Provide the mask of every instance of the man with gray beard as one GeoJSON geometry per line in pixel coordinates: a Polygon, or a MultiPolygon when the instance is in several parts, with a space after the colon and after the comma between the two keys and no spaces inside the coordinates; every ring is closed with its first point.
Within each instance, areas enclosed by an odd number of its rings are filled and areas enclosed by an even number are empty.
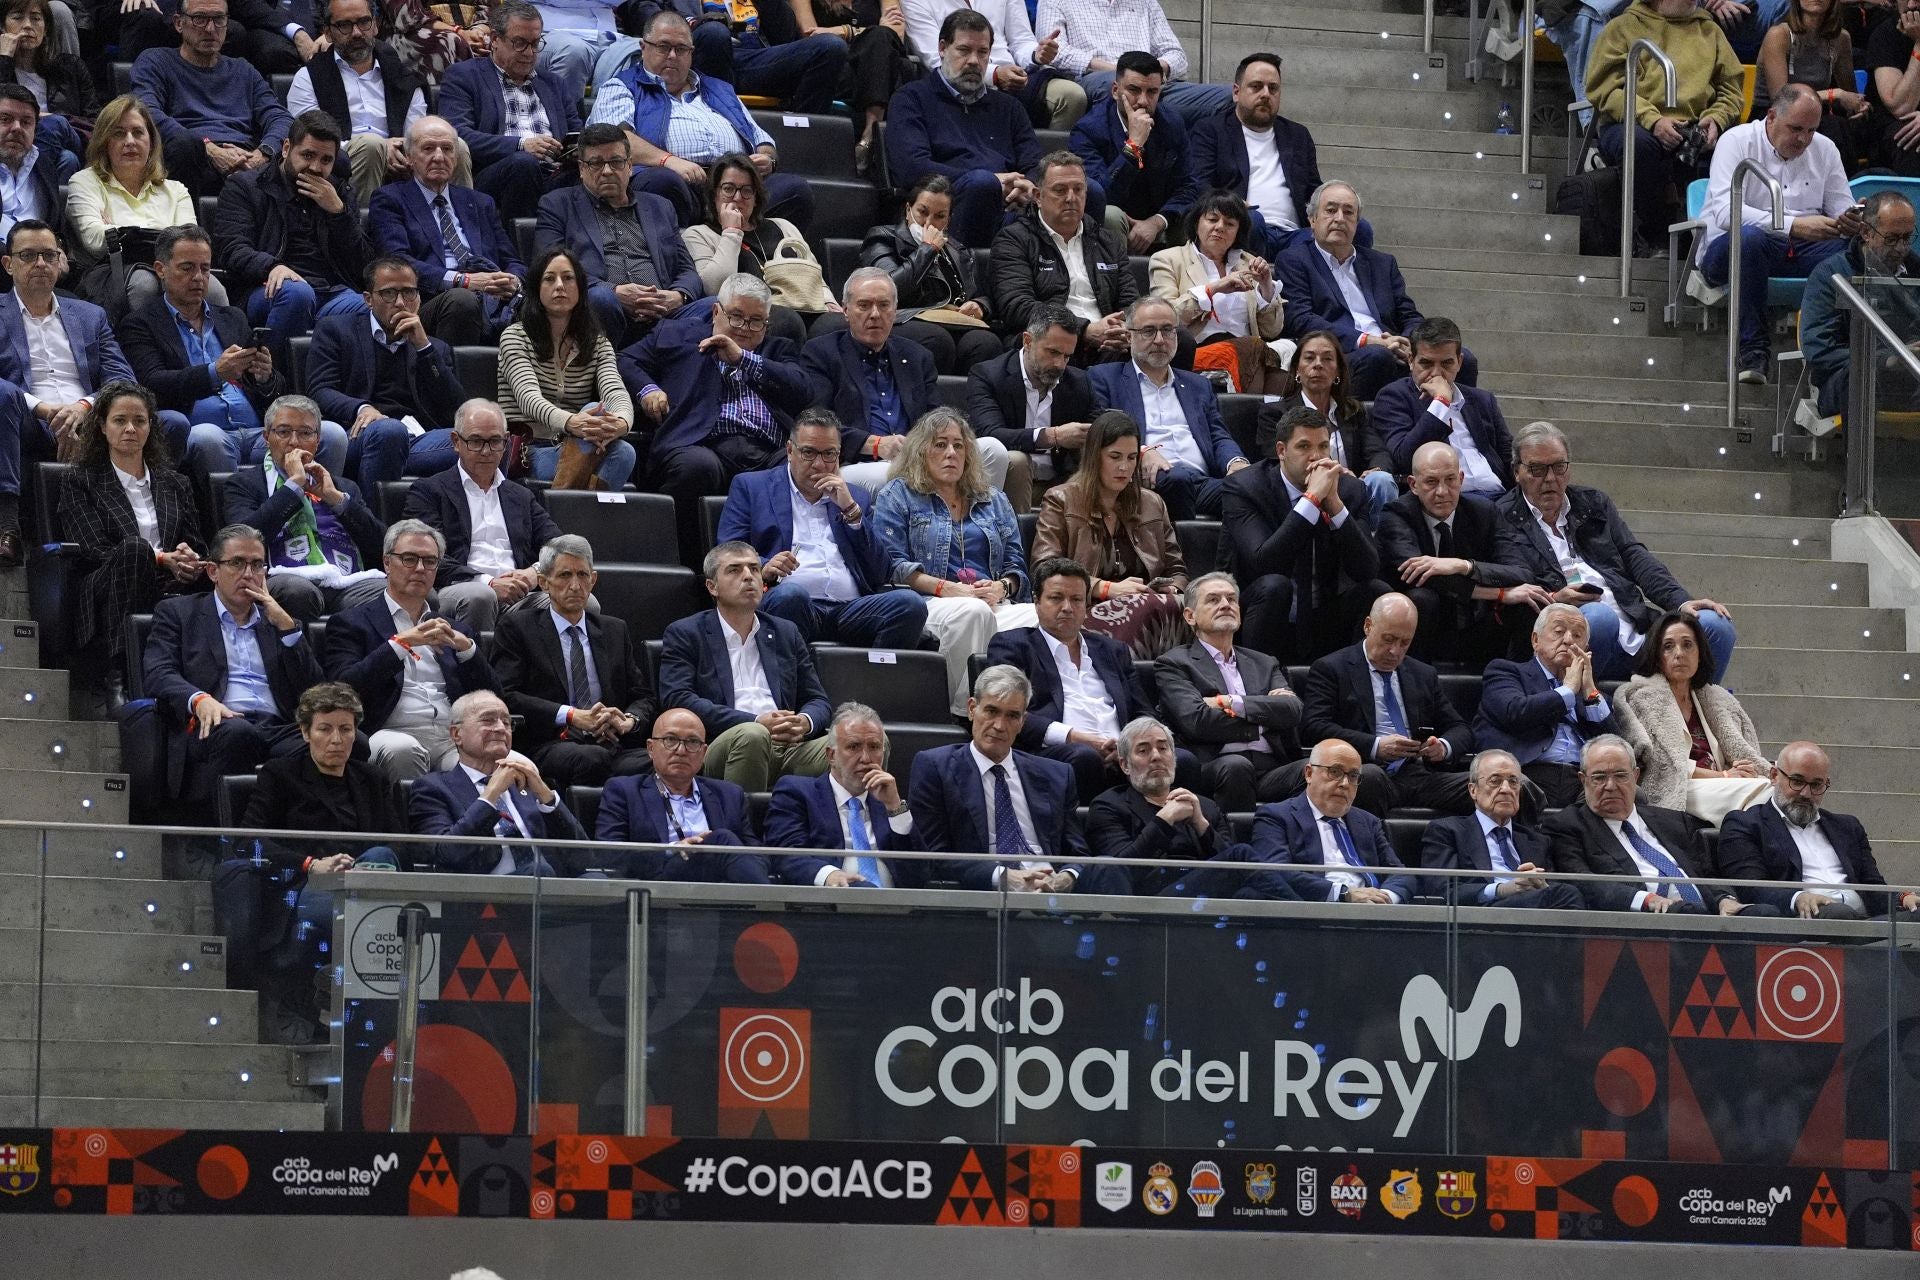
{"type": "MultiPolygon", "coordinates": [[[[1801,343],[1810,379],[1818,389],[1817,408],[1822,416],[1832,416],[1845,411],[1849,389],[1851,309],[1842,304],[1833,281],[1839,278],[1868,277],[1864,291],[1897,334],[1910,341],[1920,340],[1920,294],[1898,283],[1902,278],[1920,276],[1920,259],[1911,252],[1916,220],[1912,202],[1896,192],[1879,192],[1865,199],[1862,232],[1846,251],[1828,258],[1810,274],[1802,304],[1801,343]]],[[[1903,366],[1892,363],[1881,368],[1881,403],[1894,404],[1886,398],[1890,376],[1909,401],[1919,397],[1903,366]]]]}

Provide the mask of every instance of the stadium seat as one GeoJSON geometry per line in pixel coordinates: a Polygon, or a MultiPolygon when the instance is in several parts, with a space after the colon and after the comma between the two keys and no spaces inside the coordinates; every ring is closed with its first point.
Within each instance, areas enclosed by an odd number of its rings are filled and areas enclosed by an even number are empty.
{"type": "Polygon", "coordinates": [[[967,406],[967,394],[968,378],[963,375],[942,375],[937,378],[935,397],[938,404],[965,413],[967,406]]]}
{"type": "Polygon", "coordinates": [[[136,822],[154,822],[182,816],[170,813],[172,790],[169,786],[168,728],[159,717],[157,705],[145,690],[143,652],[152,621],[151,614],[138,614],[127,617],[124,674],[127,702],[115,713],[121,756],[121,772],[127,775],[130,813],[136,822]]]}
{"type": "Polygon", "coordinates": [[[228,471],[209,472],[208,479],[209,488],[207,513],[208,517],[207,527],[210,533],[224,527],[228,522],[225,504],[225,493],[227,484],[233,472],[228,471]]]}
{"type": "Polygon", "coordinates": [[[1023,548],[1027,558],[1030,570],[1034,559],[1032,551],[1038,518],[1038,512],[1022,512],[1017,517],[1023,548]]]}
{"type": "MultiPolygon", "coordinates": [[[[1667,257],[1667,318],[1670,323],[1679,322],[1682,292],[1709,309],[1721,308],[1725,301],[1728,287],[1708,285],[1698,266],[1708,242],[1704,209],[1709,179],[1696,179],[1688,184],[1686,195],[1686,220],[1669,227],[1669,253],[1667,257]],[[1683,237],[1691,237],[1683,247],[1683,237]]],[[[1798,277],[1769,277],[1766,299],[1767,308],[1798,310],[1807,280],[1798,277]]],[[[1701,327],[1705,328],[1706,314],[1703,309],[1700,319],[1701,327]]],[[[1748,67],[1749,85],[1752,70],[1748,67]]]]}
{"type": "Polygon", "coordinates": [[[286,104],[291,85],[295,77],[293,73],[275,73],[269,77],[270,85],[275,96],[282,105],[286,104]]]}
{"type": "Polygon", "coordinates": [[[862,237],[868,228],[885,219],[881,215],[877,192],[872,184],[864,180],[810,177],[808,183],[815,195],[816,207],[812,226],[809,230],[810,243],[818,254],[827,238],[862,237]]]}
{"type": "Polygon", "coordinates": [[[1218,395],[1217,400],[1225,426],[1243,455],[1251,461],[1259,461],[1271,454],[1271,448],[1264,450],[1258,448],[1256,429],[1258,414],[1265,401],[1264,396],[1243,394],[1218,395]]]}
{"type": "Polygon", "coordinates": [[[1481,677],[1477,674],[1443,674],[1439,677],[1444,692],[1449,702],[1462,717],[1470,722],[1478,711],[1481,698],[1481,677]]]}
{"type": "Polygon", "coordinates": [[[968,742],[968,733],[961,728],[942,724],[912,724],[908,725],[888,725],[886,729],[888,741],[887,769],[898,780],[904,796],[911,784],[913,761],[920,752],[942,746],[968,742]]]}
{"type": "Polygon", "coordinates": [[[1055,151],[1069,149],[1070,131],[1043,129],[1035,131],[1035,138],[1042,156],[1055,151]]]}
{"type": "Polygon", "coordinates": [[[780,172],[810,177],[844,179],[852,170],[854,150],[857,139],[852,119],[846,116],[797,114],[775,110],[755,110],[752,116],[773,140],[778,152],[780,172]]]}
{"type": "Polygon", "coordinates": [[[860,265],[860,252],[863,240],[854,238],[834,237],[823,240],[821,257],[823,272],[827,285],[837,297],[850,273],[860,265]]]}
{"type": "Polygon", "coordinates": [[[575,785],[568,788],[565,799],[568,807],[582,825],[589,837],[594,836],[603,787],[575,785]]]}
{"type": "Polygon", "coordinates": [[[597,492],[549,489],[544,497],[546,508],[563,531],[587,538],[599,562],[680,566],[674,501],[669,495],[654,493],[597,492]]]}
{"type": "Polygon", "coordinates": [[[456,375],[467,396],[477,396],[492,400],[498,398],[498,346],[461,346],[453,349],[456,375]]]}
{"type": "Polygon", "coordinates": [[[635,564],[600,564],[594,592],[604,612],[627,621],[634,640],[657,640],[671,623],[708,605],[698,575],[685,567],[635,564]]]}
{"type": "Polygon", "coordinates": [[[1396,854],[1407,867],[1419,867],[1421,848],[1428,819],[1403,817],[1397,814],[1385,821],[1387,833],[1396,854]]]}
{"type": "Polygon", "coordinates": [[[1220,559],[1221,524],[1216,520],[1189,520],[1175,523],[1175,533],[1190,580],[1221,567],[1220,559]]]}
{"type": "Polygon", "coordinates": [[[78,617],[79,545],[61,540],[63,532],[57,515],[58,501],[68,464],[41,461],[37,464],[34,497],[38,543],[28,548],[26,571],[31,616],[38,626],[42,657],[64,659],[74,654],[78,617]]]}
{"type": "MultiPolygon", "coordinates": [[[[305,363],[311,343],[311,335],[301,335],[288,340],[289,366],[287,370],[288,386],[305,389],[305,363]]],[[[349,428],[352,424],[338,424],[349,428]]]]}
{"type": "Polygon", "coordinates": [[[384,525],[391,524],[401,519],[407,495],[415,482],[415,478],[407,477],[399,479],[380,482],[377,493],[369,495],[363,493],[384,525]]]}
{"type": "Polygon", "coordinates": [[[216,788],[216,816],[220,825],[230,829],[240,827],[258,778],[254,773],[222,775],[218,781],[216,788]]]}
{"type": "Polygon", "coordinates": [[[511,228],[522,263],[530,270],[535,254],[535,234],[537,226],[537,219],[532,217],[522,217],[514,220],[511,228]]]}
{"type": "Polygon", "coordinates": [[[898,722],[944,725],[949,722],[949,697],[945,659],[939,653],[919,650],[880,650],[832,645],[815,645],[812,650],[819,675],[833,705],[852,699],[872,706],[890,730],[898,722]]]}
{"type": "Polygon", "coordinates": [[[696,563],[689,566],[698,570],[698,561],[703,560],[706,553],[719,543],[718,528],[726,500],[724,495],[709,495],[702,498],[701,519],[703,542],[697,550],[696,563]]]}
{"type": "Polygon", "coordinates": [[[1148,702],[1157,709],[1158,705],[1157,679],[1154,660],[1137,658],[1133,661],[1134,672],[1142,687],[1148,702]]]}
{"type": "Polygon", "coordinates": [[[659,672],[661,656],[663,651],[663,641],[659,639],[650,639],[643,642],[641,649],[641,661],[650,686],[657,694],[659,686],[659,672]]]}
{"type": "Polygon", "coordinates": [[[131,75],[132,65],[131,61],[116,61],[111,64],[111,78],[114,88],[114,96],[128,95],[131,91],[131,75]]]}

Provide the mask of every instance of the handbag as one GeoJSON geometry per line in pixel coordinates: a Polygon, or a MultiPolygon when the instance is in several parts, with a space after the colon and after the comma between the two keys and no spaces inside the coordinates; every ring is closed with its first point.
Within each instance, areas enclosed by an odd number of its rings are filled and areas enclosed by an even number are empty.
{"type": "Polygon", "coordinates": [[[772,257],[763,262],[762,275],[772,294],[774,303],[798,312],[815,313],[827,311],[835,299],[826,284],[821,266],[813,256],[804,239],[797,236],[787,236],[779,242],[772,257]]]}

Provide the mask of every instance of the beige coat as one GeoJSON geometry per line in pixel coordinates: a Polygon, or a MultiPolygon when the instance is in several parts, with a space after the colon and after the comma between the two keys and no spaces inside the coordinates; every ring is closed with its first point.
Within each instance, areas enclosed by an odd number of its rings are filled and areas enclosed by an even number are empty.
{"type": "MultiPolygon", "coordinates": [[[[1150,256],[1150,294],[1170,301],[1174,305],[1178,322],[1196,339],[1217,328],[1195,293],[1209,283],[1208,267],[1198,251],[1188,244],[1159,251],[1150,256]]],[[[1270,342],[1281,338],[1283,323],[1283,291],[1276,275],[1272,300],[1261,303],[1255,313],[1257,336],[1270,342]]],[[[1258,294],[1241,296],[1257,298],[1258,294]]]]}
{"type": "MultiPolygon", "coordinates": [[[[1623,736],[1634,748],[1643,770],[1638,789],[1646,804],[1682,810],[1688,809],[1688,783],[1692,773],[1691,740],[1684,719],[1663,676],[1637,676],[1619,688],[1612,700],[1614,716],[1623,736]]],[[[1744,759],[1767,765],[1754,724],[1733,695],[1721,686],[1710,683],[1693,692],[1699,718],[1714,748],[1719,768],[1728,768],[1744,759]]]]}

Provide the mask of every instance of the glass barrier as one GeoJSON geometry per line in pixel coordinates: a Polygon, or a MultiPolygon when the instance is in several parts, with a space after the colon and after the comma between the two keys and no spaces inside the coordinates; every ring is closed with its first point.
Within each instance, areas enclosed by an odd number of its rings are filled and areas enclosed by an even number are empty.
{"type": "MultiPolygon", "coordinates": [[[[1887,334],[1870,324],[1854,324],[1843,391],[1851,391],[1863,410],[1871,414],[1871,478],[1873,510],[1891,519],[1920,519],[1920,375],[1894,350],[1887,334]]],[[[1915,282],[1868,276],[1852,282],[1907,353],[1920,351],[1920,289],[1915,282]]],[[[1841,406],[1844,396],[1836,397],[1832,388],[1822,387],[1822,400],[1826,408],[1841,406]]],[[[1851,312],[1842,312],[1841,324],[1853,324],[1851,312]]],[[[1849,445],[1863,433],[1847,431],[1849,445]]],[[[1844,407],[1849,417],[1854,412],[1850,404],[1844,407]]]]}
{"type": "MultiPolygon", "coordinates": [[[[845,855],[476,837],[453,852],[431,840],[0,824],[0,923],[9,944],[0,987],[0,1104],[13,1124],[619,1134],[1349,1150],[1910,1168],[1920,1157],[1910,1026],[1920,1017],[1920,928],[1864,885],[1862,921],[1802,918],[1791,886],[1732,883],[1734,893],[1774,915],[1507,908],[1503,877],[1432,869],[1328,876],[1326,868],[1246,862],[1247,846],[1224,839],[1211,861],[1084,858],[1075,876],[999,874],[990,860],[889,854],[893,875],[924,863],[935,887],[962,877],[979,889],[828,887],[845,855]],[[452,864],[503,871],[586,870],[585,876],[374,869],[452,864]],[[1364,886],[1395,901],[1326,901],[1364,886]]],[[[1640,882],[1554,874],[1550,884],[1637,905],[1640,882]]],[[[1420,830],[1389,826],[1392,842],[1417,862],[1420,830]]],[[[1712,881],[1694,881],[1703,907],[1717,908],[1712,881]]]]}

